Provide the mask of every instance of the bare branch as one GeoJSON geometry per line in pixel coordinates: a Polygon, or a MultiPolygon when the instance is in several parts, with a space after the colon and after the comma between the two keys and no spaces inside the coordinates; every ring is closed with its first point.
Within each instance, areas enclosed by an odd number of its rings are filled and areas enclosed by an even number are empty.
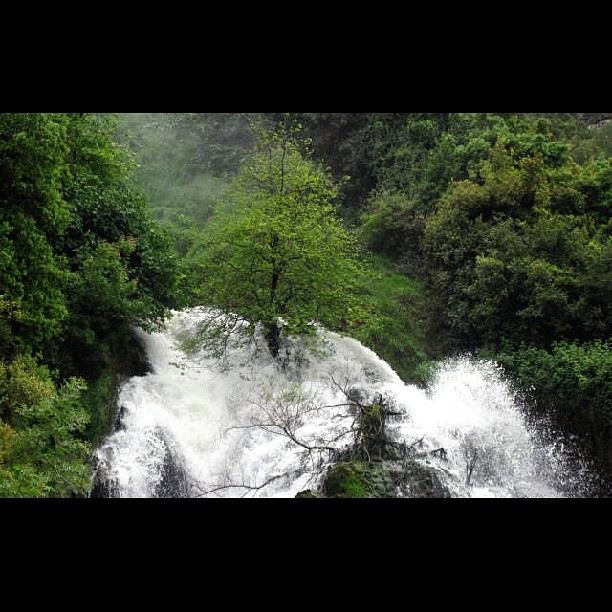
{"type": "Polygon", "coordinates": [[[245,484],[237,485],[231,484],[215,486],[215,487],[206,491],[203,491],[195,497],[200,497],[223,490],[239,488],[242,489],[247,489],[247,493],[250,491],[256,491],[260,490],[274,481],[284,476],[282,473],[281,475],[277,475],[265,481],[262,485],[257,486],[243,485],[245,484]]]}
{"type": "Polygon", "coordinates": [[[213,488],[203,491],[199,485],[192,485],[201,492],[195,497],[201,497],[224,490],[233,489],[245,489],[246,491],[242,497],[253,491],[258,491],[264,488],[273,482],[282,478],[298,474],[300,474],[300,471],[294,471],[275,475],[268,479],[260,485],[235,484],[215,485],[213,488]]]}

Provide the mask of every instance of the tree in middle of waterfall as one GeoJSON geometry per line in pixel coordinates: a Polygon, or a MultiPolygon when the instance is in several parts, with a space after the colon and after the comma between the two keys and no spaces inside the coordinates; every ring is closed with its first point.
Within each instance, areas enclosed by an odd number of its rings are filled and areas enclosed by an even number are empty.
{"type": "Polygon", "coordinates": [[[214,215],[210,227],[194,255],[200,281],[197,291],[198,300],[218,312],[220,316],[207,318],[189,342],[193,348],[201,347],[214,352],[222,351],[232,333],[251,336],[261,329],[273,358],[278,356],[282,336],[315,336],[314,321],[335,329],[360,316],[355,289],[360,273],[356,240],[343,225],[337,213],[338,188],[325,169],[310,159],[304,143],[300,143],[292,129],[283,126],[275,131],[263,134],[258,148],[244,163],[214,215]]]}

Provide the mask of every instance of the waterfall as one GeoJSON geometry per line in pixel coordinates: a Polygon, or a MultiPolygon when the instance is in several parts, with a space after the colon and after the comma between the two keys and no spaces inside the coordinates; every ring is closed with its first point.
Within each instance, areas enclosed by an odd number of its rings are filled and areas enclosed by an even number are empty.
{"type": "Polygon", "coordinates": [[[453,497],[559,497],[583,494],[586,470],[570,460],[565,448],[545,435],[523,415],[519,398],[495,364],[464,357],[441,362],[426,390],[403,382],[388,364],[356,340],[319,329],[320,349],[314,354],[298,340],[280,363],[272,359],[261,337],[248,344],[233,343],[222,361],[201,353],[188,357],[179,347],[179,341],[211,312],[202,307],[174,314],[163,333],[141,334],[153,371],[130,379],[120,390],[121,422],[96,451],[94,477],[97,490],[106,495],[122,497],[293,497],[300,491],[316,488],[336,449],[341,449],[352,441],[354,412],[347,397],[355,393],[368,398],[379,395],[391,402],[399,414],[387,426],[392,437],[415,449],[415,460],[434,470],[453,497]]]}

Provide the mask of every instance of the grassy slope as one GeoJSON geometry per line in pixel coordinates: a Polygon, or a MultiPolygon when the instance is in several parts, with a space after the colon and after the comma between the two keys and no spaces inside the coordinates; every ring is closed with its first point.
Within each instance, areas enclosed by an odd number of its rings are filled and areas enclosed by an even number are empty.
{"type": "Polygon", "coordinates": [[[349,334],[377,353],[381,358],[388,362],[405,382],[416,383],[424,382],[430,361],[430,353],[427,348],[423,312],[425,305],[424,289],[420,282],[394,271],[391,263],[379,256],[369,256],[364,299],[370,310],[376,314],[375,318],[352,329],[349,334]]]}

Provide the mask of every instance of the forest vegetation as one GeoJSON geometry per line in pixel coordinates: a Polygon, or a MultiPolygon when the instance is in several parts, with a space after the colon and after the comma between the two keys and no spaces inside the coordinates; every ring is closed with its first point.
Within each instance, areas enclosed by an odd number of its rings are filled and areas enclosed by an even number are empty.
{"type": "Polygon", "coordinates": [[[172,310],[205,304],[228,316],[201,328],[192,345],[220,352],[229,331],[241,330],[248,336],[260,324],[272,355],[278,356],[281,335],[313,335],[313,322],[356,338],[387,361],[406,382],[424,384],[433,361],[465,352],[499,362],[523,393],[528,411],[551,420],[560,431],[577,439],[601,475],[601,495],[612,491],[612,358],[611,354],[612,252],[612,125],[609,114],[497,113],[7,113],[0,115],[0,496],[41,497],[87,496],[90,490],[91,451],[111,427],[119,382],[143,367],[133,332],[135,325],[147,331],[160,329],[172,310]]]}

